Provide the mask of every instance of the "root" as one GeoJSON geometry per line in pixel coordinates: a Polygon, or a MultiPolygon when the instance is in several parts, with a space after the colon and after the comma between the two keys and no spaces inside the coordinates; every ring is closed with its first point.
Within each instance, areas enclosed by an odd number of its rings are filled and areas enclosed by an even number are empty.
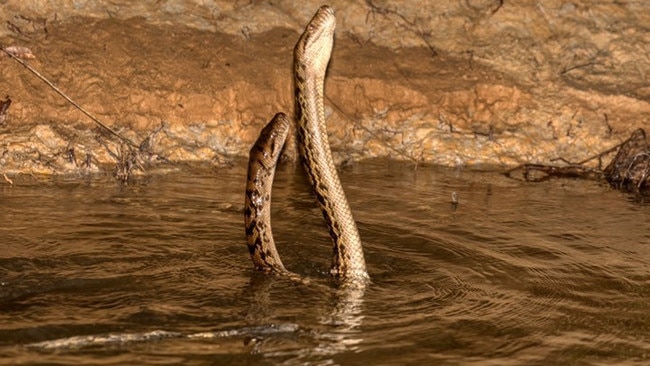
{"type": "Polygon", "coordinates": [[[637,129],[628,139],[621,143],[596,155],[577,163],[572,163],[562,158],[555,159],[563,162],[568,165],[560,166],[537,164],[522,164],[503,173],[508,177],[514,179],[519,179],[529,182],[540,182],[555,178],[604,179],[614,187],[620,190],[642,193],[650,192],[650,146],[646,140],[646,135],[643,129],[637,129]],[[602,168],[603,159],[616,151],[616,155],[606,167],[602,168]],[[590,168],[584,165],[598,158],[598,168],[590,168]],[[521,172],[521,178],[514,177],[521,172]]]}
{"type": "Polygon", "coordinates": [[[641,129],[637,129],[620,147],[616,156],[604,170],[605,176],[609,183],[619,189],[635,191],[650,191],[650,146],[647,141],[645,131],[641,129]]]}

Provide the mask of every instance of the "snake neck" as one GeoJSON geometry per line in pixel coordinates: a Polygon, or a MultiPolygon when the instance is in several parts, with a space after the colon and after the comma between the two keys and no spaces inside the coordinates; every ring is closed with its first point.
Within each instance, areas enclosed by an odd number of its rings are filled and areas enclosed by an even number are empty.
{"type": "Polygon", "coordinates": [[[324,72],[319,75],[311,75],[299,62],[295,67],[295,89],[297,132],[300,152],[308,179],[311,185],[324,218],[328,226],[330,235],[333,241],[332,274],[341,277],[363,279],[368,278],[361,240],[347,199],[344,192],[333,161],[326,128],[323,104],[323,88],[324,72]]]}
{"type": "Polygon", "coordinates": [[[290,121],[283,113],[277,113],[262,131],[249,153],[249,165],[245,198],[245,228],[249,252],[255,268],[267,271],[273,271],[282,273],[286,272],[285,268],[277,251],[273,237],[271,225],[271,194],[273,181],[278,159],[289,131],[290,121]]]}

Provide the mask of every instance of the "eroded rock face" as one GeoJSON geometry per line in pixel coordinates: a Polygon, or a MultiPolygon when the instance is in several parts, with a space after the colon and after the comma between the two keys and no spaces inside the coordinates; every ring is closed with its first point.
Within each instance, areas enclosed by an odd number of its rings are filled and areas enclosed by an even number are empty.
{"type": "MultiPolygon", "coordinates": [[[[338,161],[382,157],[449,165],[510,165],[525,162],[546,162],[556,157],[579,161],[621,142],[637,128],[649,128],[650,92],[644,76],[650,71],[650,3],[635,1],[593,3],[589,1],[534,1],[466,0],[439,2],[366,0],[329,2],[337,11],[338,23],[335,48],[326,83],[327,109],[331,145],[338,161]]],[[[278,111],[293,112],[292,49],[302,29],[321,3],[315,1],[260,4],[240,1],[151,1],[147,2],[58,0],[50,2],[5,0],[0,8],[0,18],[7,27],[0,30],[0,43],[5,46],[16,45],[29,47],[37,58],[28,62],[90,112],[138,145],[145,141],[150,156],[161,156],[172,161],[207,160],[222,163],[231,157],[245,156],[261,128],[278,111]]],[[[12,101],[5,123],[0,128],[0,172],[54,173],[92,168],[119,160],[120,141],[99,131],[97,126],[14,60],[0,56],[0,96],[9,95],[12,101]]]]}

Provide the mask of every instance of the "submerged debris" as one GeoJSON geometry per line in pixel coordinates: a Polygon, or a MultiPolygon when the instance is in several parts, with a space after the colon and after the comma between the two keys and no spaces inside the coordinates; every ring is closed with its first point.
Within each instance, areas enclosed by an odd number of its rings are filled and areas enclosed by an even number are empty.
{"type": "Polygon", "coordinates": [[[558,160],[566,161],[567,165],[561,166],[538,164],[524,164],[511,169],[504,173],[508,177],[515,179],[515,173],[520,173],[524,181],[531,182],[540,182],[555,178],[604,179],[617,189],[642,193],[650,193],[650,146],[646,139],[646,135],[644,129],[638,129],[624,142],[585,160],[577,163],[570,163],[563,159],[558,160]],[[602,170],[602,159],[617,150],[616,157],[602,170]],[[589,168],[585,164],[598,158],[598,168],[589,168]]]}
{"type": "Polygon", "coordinates": [[[514,179],[514,172],[520,172],[524,181],[531,182],[541,182],[546,181],[552,178],[571,178],[594,179],[600,178],[602,176],[602,172],[598,169],[593,169],[577,164],[571,164],[564,166],[558,166],[539,164],[534,164],[528,163],[516,167],[506,172],[505,175],[514,179]]]}

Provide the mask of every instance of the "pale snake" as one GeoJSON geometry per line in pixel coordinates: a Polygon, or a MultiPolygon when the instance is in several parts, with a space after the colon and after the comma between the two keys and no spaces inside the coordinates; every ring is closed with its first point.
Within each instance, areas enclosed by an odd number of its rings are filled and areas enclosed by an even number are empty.
{"type": "MultiPolygon", "coordinates": [[[[367,280],[368,276],[360,237],[333,161],[326,128],[323,98],[325,73],[331,56],[336,18],[332,8],[324,5],[317,12],[306,27],[294,50],[295,114],[299,150],[307,176],[330,233],[333,243],[333,254],[331,274],[346,280],[367,280]]],[[[282,113],[278,113],[265,127],[250,152],[248,176],[245,201],[245,227],[249,251],[256,269],[286,274],[291,274],[285,268],[276,249],[271,229],[270,207],[272,186],[276,165],[290,127],[290,120],[282,113]]]]}

